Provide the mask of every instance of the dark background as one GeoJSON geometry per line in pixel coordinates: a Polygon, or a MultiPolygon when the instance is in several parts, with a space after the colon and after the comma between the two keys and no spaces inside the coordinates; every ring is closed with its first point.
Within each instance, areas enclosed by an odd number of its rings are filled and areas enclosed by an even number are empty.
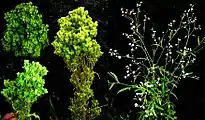
{"type": "MultiPolygon", "coordinates": [[[[99,79],[96,75],[92,88],[94,89],[95,95],[103,109],[102,119],[112,120],[110,116],[129,113],[130,109],[134,111],[133,107],[133,103],[129,102],[132,100],[132,93],[128,92],[116,95],[116,91],[120,88],[116,87],[111,91],[109,91],[107,81],[110,77],[105,72],[111,71],[117,74],[121,82],[128,82],[123,79],[125,73],[124,66],[127,61],[121,60],[117,60],[109,56],[108,53],[109,48],[113,48],[118,49],[123,54],[127,53],[128,49],[127,41],[121,34],[129,29],[129,23],[120,16],[120,7],[131,9],[135,7],[137,0],[110,0],[106,2],[102,2],[96,6],[89,3],[89,0],[31,0],[38,7],[39,11],[43,16],[44,23],[49,24],[49,38],[51,43],[58,30],[57,19],[67,15],[68,11],[72,10],[80,6],[85,6],[89,11],[91,17],[99,22],[97,41],[101,46],[104,54],[99,60],[95,67],[95,71],[99,73],[100,77],[99,79]],[[108,100],[104,99],[108,97],[108,100]]],[[[54,116],[50,109],[49,98],[51,98],[56,110],[56,114],[63,120],[69,116],[69,112],[68,107],[69,103],[69,99],[73,94],[73,88],[69,81],[70,74],[61,58],[53,54],[54,50],[52,46],[50,46],[42,51],[42,55],[38,60],[42,65],[46,66],[49,72],[47,76],[45,77],[46,83],[45,87],[48,89],[49,93],[41,98],[33,105],[32,110],[39,114],[42,120],[48,120],[48,116],[54,116]]],[[[200,81],[192,80],[182,80],[175,92],[179,100],[175,101],[177,114],[179,120],[205,120],[205,100],[204,102],[205,94],[205,83],[204,78],[205,78],[203,69],[205,65],[204,63],[205,57],[205,50],[202,50],[197,57],[196,65],[193,69],[200,78],[200,81]]],[[[171,20],[178,18],[181,14],[189,5],[191,3],[195,5],[195,12],[198,18],[200,24],[204,26],[205,16],[205,9],[203,1],[189,1],[185,2],[174,0],[166,1],[154,0],[150,1],[146,0],[144,3],[145,8],[153,23],[157,30],[164,29],[171,20]]],[[[0,89],[3,89],[3,79],[15,79],[17,72],[22,71],[22,61],[18,58],[14,57],[12,53],[5,53],[1,47],[0,52],[0,89]]],[[[9,0],[3,1],[0,1],[0,38],[2,38],[3,32],[5,29],[4,13],[14,8],[17,4],[27,1],[25,0],[9,0]]],[[[6,102],[2,95],[0,95],[0,113],[3,115],[12,111],[11,106],[6,102]]],[[[134,120],[134,113],[132,113],[133,118],[134,120]]]]}

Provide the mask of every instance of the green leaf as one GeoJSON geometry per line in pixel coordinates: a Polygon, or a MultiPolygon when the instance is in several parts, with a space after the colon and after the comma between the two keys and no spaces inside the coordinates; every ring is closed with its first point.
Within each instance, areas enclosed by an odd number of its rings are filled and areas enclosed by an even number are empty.
{"type": "Polygon", "coordinates": [[[157,46],[163,48],[161,45],[157,44],[152,44],[152,46],[157,46]]]}
{"type": "Polygon", "coordinates": [[[195,57],[197,56],[193,53],[191,51],[190,54],[191,54],[195,57]]]}
{"type": "Polygon", "coordinates": [[[200,36],[197,36],[197,42],[199,46],[200,44],[200,36]]]}
{"type": "Polygon", "coordinates": [[[108,83],[111,84],[109,88],[109,90],[111,90],[115,84],[116,83],[108,83]]]}
{"type": "Polygon", "coordinates": [[[117,83],[120,83],[116,75],[112,72],[108,72],[108,73],[111,77],[117,81],[117,83]]]}
{"type": "Polygon", "coordinates": [[[155,107],[160,110],[163,111],[164,109],[156,104],[155,103],[155,107]]]}
{"type": "Polygon", "coordinates": [[[122,89],[117,92],[117,94],[118,94],[127,90],[129,90],[133,87],[126,87],[122,89]]]}
{"type": "Polygon", "coordinates": [[[158,99],[157,97],[157,100],[159,104],[160,105],[161,105],[161,101],[162,102],[160,98],[158,99]]]}

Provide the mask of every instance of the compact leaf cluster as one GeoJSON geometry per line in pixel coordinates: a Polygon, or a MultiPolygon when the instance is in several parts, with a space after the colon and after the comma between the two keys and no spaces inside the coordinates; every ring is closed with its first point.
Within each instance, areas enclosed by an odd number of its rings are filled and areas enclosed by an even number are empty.
{"type": "Polygon", "coordinates": [[[48,73],[47,69],[39,64],[38,62],[34,62],[30,63],[28,62],[30,61],[26,60],[24,62],[24,72],[20,73],[17,73],[17,78],[14,80],[4,80],[4,85],[6,88],[1,91],[1,92],[10,104],[11,103],[13,108],[15,112],[18,116],[18,119],[23,120],[27,118],[31,115],[30,112],[31,107],[34,102],[36,102],[39,97],[49,92],[44,87],[45,82],[44,79],[42,77],[48,73]]]}
{"type": "Polygon", "coordinates": [[[43,23],[42,19],[42,15],[38,13],[38,10],[36,6],[35,6],[30,2],[28,3],[24,3],[17,5],[14,9],[9,12],[5,13],[5,17],[4,18],[6,21],[6,29],[4,33],[4,36],[2,41],[3,49],[9,52],[14,52],[16,56],[20,56],[39,57],[40,55],[41,50],[48,46],[48,38],[47,34],[48,30],[48,25],[44,24],[43,23]]]}
{"type": "Polygon", "coordinates": [[[71,105],[68,107],[71,111],[71,118],[81,120],[89,120],[93,119],[99,115],[101,111],[98,101],[94,99],[94,94],[91,88],[92,83],[94,79],[94,75],[93,68],[98,59],[102,54],[100,47],[100,45],[96,42],[94,38],[96,37],[97,33],[97,22],[93,22],[91,17],[88,15],[88,11],[84,10],[83,6],[69,12],[68,16],[60,18],[58,22],[60,26],[60,30],[57,33],[56,39],[52,44],[55,49],[54,53],[64,58],[64,60],[67,65],[68,69],[70,69],[72,73],[70,80],[74,87],[75,87],[75,91],[74,96],[71,100],[71,105]]]}
{"type": "Polygon", "coordinates": [[[83,6],[78,8],[72,11],[70,11],[68,16],[60,18],[58,21],[59,25],[60,25],[60,29],[57,33],[57,35],[55,40],[52,44],[55,48],[55,49],[54,53],[64,58],[65,62],[72,71],[78,64],[79,58],[83,55],[87,56],[88,59],[94,63],[97,61],[98,57],[102,55],[102,52],[100,52],[100,47],[97,43],[94,38],[97,34],[97,22],[92,22],[92,18],[88,16],[88,11],[84,10],[83,6]]]}

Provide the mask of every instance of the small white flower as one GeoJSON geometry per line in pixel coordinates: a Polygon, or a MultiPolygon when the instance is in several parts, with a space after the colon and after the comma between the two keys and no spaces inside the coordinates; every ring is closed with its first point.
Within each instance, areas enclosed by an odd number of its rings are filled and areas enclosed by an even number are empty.
{"type": "Polygon", "coordinates": [[[139,107],[139,106],[136,102],[134,105],[135,107],[139,107]]]}
{"type": "Polygon", "coordinates": [[[133,47],[131,50],[132,51],[134,51],[133,47]]]}
{"type": "Polygon", "coordinates": [[[136,93],[137,96],[141,94],[140,93],[136,93]]]}

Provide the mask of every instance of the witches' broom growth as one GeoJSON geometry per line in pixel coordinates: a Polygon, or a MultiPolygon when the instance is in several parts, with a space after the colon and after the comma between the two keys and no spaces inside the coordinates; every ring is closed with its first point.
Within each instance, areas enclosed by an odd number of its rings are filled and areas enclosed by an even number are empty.
{"type": "Polygon", "coordinates": [[[28,57],[26,56],[33,57],[39,57],[40,55],[41,50],[48,46],[48,38],[47,34],[48,30],[48,25],[43,24],[42,19],[42,15],[38,13],[38,10],[36,6],[35,6],[30,2],[28,3],[23,3],[18,5],[12,10],[6,13],[4,18],[6,22],[6,29],[4,32],[4,36],[2,40],[2,45],[4,50],[10,52],[14,52],[15,56],[21,56],[28,57]]]}
{"type": "Polygon", "coordinates": [[[31,116],[33,116],[37,118],[39,118],[39,116],[34,113],[35,114],[30,114],[31,108],[33,103],[36,102],[39,97],[49,92],[43,87],[45,83],[44,79],[42,77],[48,73],[47,69],[39,64],[38,62],[34,62],[30,63],[28,62],[30,61],[26,60],[24,62],[24,72],[20,73],[17,73],[17,78],[14,80],[4,80],[4,83],[5,89],[2,90],[1,93],[12,106],[13,109],[15,114],[17,115],[18,120],[31,120],[31,116]]]}
{"type": "Polygon", "coordinates": [[[41,66],[38,62],[34,62],[30,63],[28,62],[30,61],[26,60],[24,62],[24,72],[20,73],[17,73],[17,77],[16,79],[11,81],[9,80],[4,80],[4,85],[6,88],[1,91],[1,93],[12,106],[13,109],[19,120],[31,120],[31,118],[29,117],[33,116],[37,118],[39,118],[39,116],[34,113],[35,114],[30,114],[31,107],[34,102],[36,102],[39,97],[49,92],[44,88],[43,87],[45,83],[44,79],[42,77],[47,74],[48,70],[47,72],[46,68],[41,66]]]}
{"type": "Polygon", "coordinates": [[[73,120],[91,120],[100,114],[101,110],[98,106],[98,101],[94,99],[94,95],[91,86],[94,79],[94,73],[93,68],[98,59],[102,54],[100,47],[97,43],[94,38],[97,34],[97,22],[93,22],[91,17],[89,17],[88,12],[82,7],[81,7],[69,12],[68,16],[60,18],[58,22],[60,26],[60,29],[57,33],[55,40],[52,44],[55,49],[54,53],[62,57],[67,65],[68,68],[72,73],[70,80],[73,85],[74,85],[75,89],[74,97],[71,100],[71,105],[69,108],[71,111],[71,116],[73,120]]]}

